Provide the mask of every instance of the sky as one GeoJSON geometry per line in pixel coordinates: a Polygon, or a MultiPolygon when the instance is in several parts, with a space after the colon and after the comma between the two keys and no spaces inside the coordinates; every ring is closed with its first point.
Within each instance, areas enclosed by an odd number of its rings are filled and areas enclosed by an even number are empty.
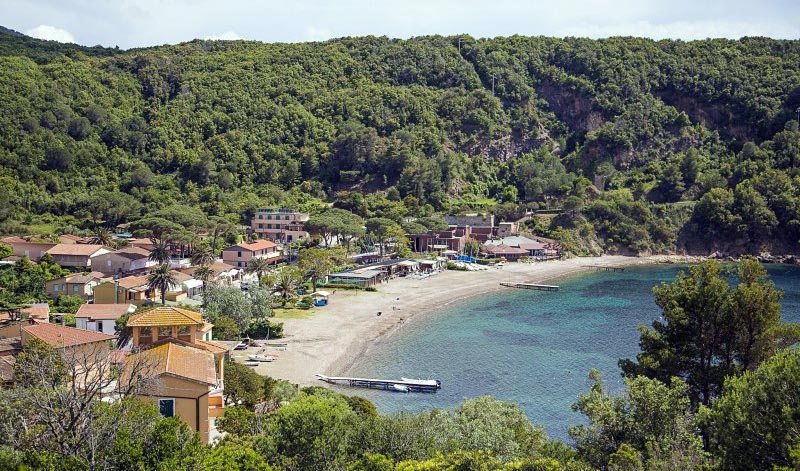
{"type": "Polygon", "coordinates": [[[543,1],[507,0],[330,0],[51,0],[0,0],[0,25],[40,38],[88,45],[127,48],[179,43],[195,39],[243,39],[270,42],[320,41],[338,37],[371,35],[401,38],[433,34],[449,35],[468,34],[474,37],[521,35],[570,36],[598,38],[613,36],[641,36],[657,39],[668,38],[689,40],[716,37],[766,36],[783,39],[800,39],[800,0],[667,0],[547,0],[543,1]]]}

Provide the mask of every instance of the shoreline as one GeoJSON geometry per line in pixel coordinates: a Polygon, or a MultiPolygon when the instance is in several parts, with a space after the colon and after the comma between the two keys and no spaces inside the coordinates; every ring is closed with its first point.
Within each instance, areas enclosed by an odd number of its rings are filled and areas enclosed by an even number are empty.
{"type": "MultiPolygon", "coordinates": [[[[533,263],[509,263],[500,269],[490,268],[486,271],[466,272],[445,270],[434,276],[423,280],[399,278],[379,286],[377,292],[337,290],[331,295],[328,307],[314,308],[310,317],[298,319],[273,319],[284,324],[285,337],[279,341],[288,343],[287,348],[267,347],[265,352],[278,358],[273,362],[260,364],[254,368],[256,372],[303,386],[332,386],[316,379],[314,374],[346,375],[356,361],[402,328],[447,306],[468,301],[478,296],[488,295],[514,288],[502,287],[499,282],[528,282],[539,283],[591,271],[592,265],[633,266],[669,263],[697,263],[704,257],[654,255],[643,257],[603,255],[599,257],[577,257],[572,259],[533,263]]],[[[251,348],[245,351],[232,352],[232,356],[241,362],[259,349],[251,348]]]]}

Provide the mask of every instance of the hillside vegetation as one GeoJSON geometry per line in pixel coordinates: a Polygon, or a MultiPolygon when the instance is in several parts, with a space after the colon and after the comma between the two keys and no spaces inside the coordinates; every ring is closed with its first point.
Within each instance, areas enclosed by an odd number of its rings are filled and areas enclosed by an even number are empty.
{"type": "Polygon", "coordinates": [[[520,216],[523,208],[564,210],[559,217],[529,221],[534,231],[557,238],[577,253],[598,246],[607,251],[795,251],[800,239],[800,135],[795,110],[800,104],[800,42],[753,38],[686,42],[623,38],[601,40],[518,37],[487,39],[430,36],[404,40],[370,37],[337,39],[321,43],[279,44],[239,41],[201,41],[129,51],[58,44],[0,32],[0,231],[13,234],[41,227],[91,230],[162,213],[206,216],[247,224],[256,207],[279,204],[315,209],[323,200],[366,217],[383,216],[398,220],[406,216],[473,210],[494,211],[505,217],[520,216]]]}

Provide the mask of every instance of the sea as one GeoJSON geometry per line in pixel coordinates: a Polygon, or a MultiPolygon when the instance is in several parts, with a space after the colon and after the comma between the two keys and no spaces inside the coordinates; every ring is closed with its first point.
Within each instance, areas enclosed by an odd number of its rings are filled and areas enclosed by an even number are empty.
{"type": "MultiPolygon", "coordinates": [[[[652,324],[661,314],[652,294],[653,286],[673,280],[686,265],[629,266],[623,273],[591,272],[573,275],[549,282],[562,287],[557,293],[509,288],[492,295],[446,306],[430,314],[413,319],[359,358],[348,371],[348,375],[364,377],[440,379],[442,389],[434,394],[406,394],[376,390],[358,390],[357,394],[370,399],[381,413],[455,407],[466,399],[487,395],[518,404],[534,424],[543,426],[550,437],[570,443],[568,431],[570,425],[586,423],[585,418],[571,409],[579,394],[588,391],[592,383],[587,374],[594,368],[601,372],[606,390],[617,393],[625,388],[617,363],[620,358],[634,358],[638,352],[639,326],[652,324]]],[[[781,310],[784,321],[800,322],[800,267],[784,265],[765,265],[770,277],[784,293],[781,310]]]]}

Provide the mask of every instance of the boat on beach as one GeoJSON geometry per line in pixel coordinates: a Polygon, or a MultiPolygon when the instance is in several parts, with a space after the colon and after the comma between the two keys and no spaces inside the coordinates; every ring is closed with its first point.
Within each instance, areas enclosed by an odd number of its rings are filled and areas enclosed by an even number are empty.
{"type": "Polygon", "coordinates": [[[271,362],[277,359],[273,356],[267,356],[256,354],[254,355],[248,355],[248,359],[251,361],[258,362],[271,362]]]}

